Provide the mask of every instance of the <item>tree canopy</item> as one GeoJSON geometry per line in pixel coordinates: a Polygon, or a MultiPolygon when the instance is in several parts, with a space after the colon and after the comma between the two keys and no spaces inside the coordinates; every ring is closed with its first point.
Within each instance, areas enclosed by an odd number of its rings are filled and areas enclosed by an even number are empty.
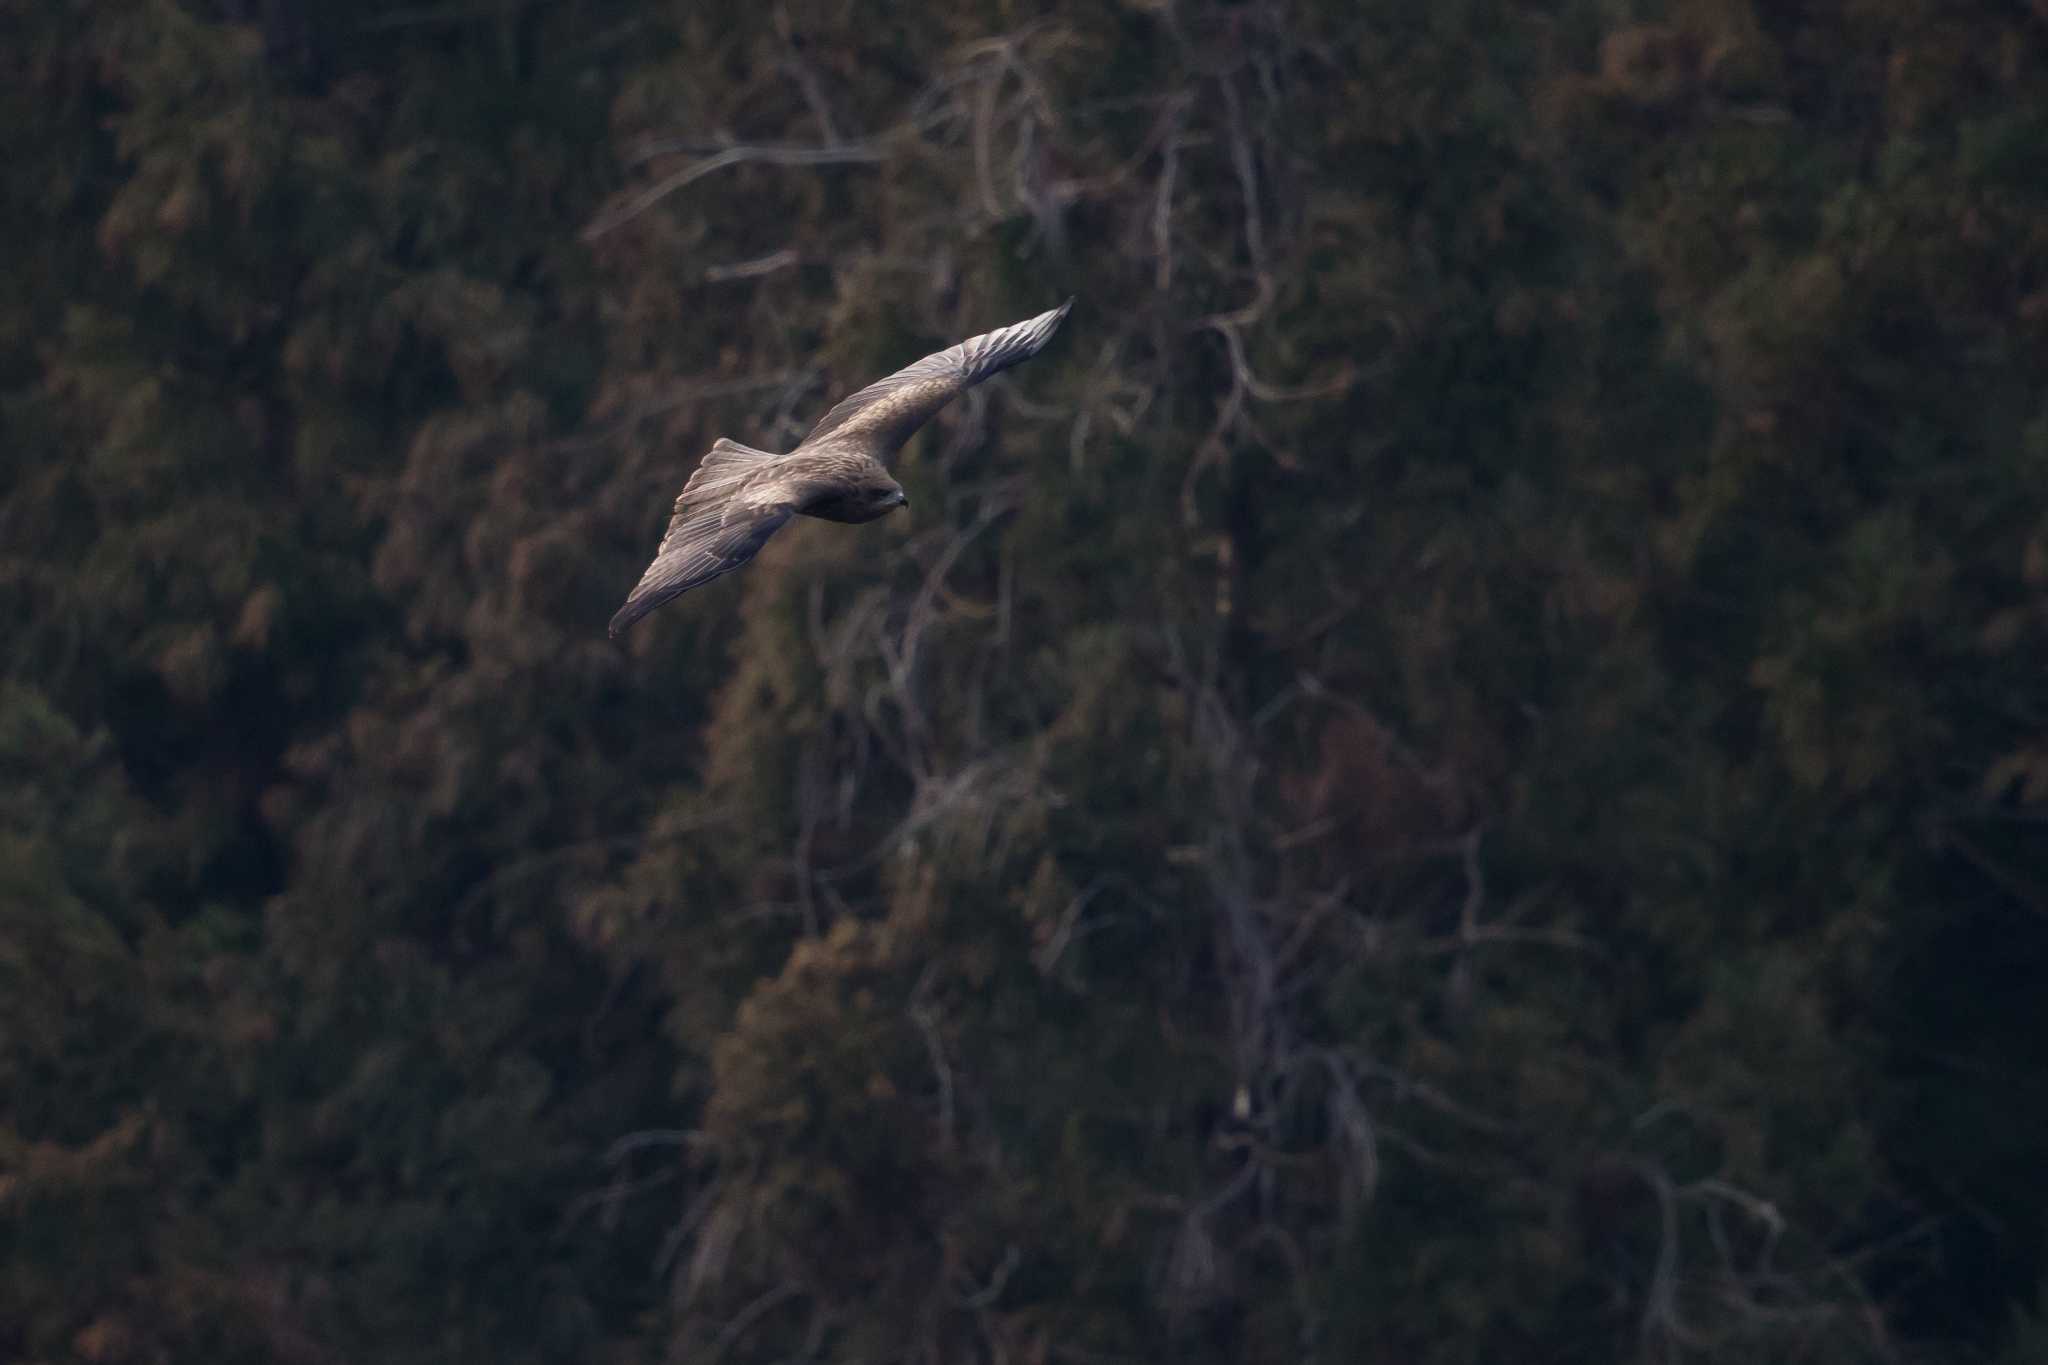
{"type": "Polygon", "coordinates": [[[1946,1],[1550,0],[1540,4],[1226,0],[485,4],[0,0],[0,607],[0,1360],[59,1361],[1931,1361],[2018,1365],[2048,1352],[2048,406],[2048,6],[1946,1]],[[610,642],[604,629],[713,438],[786,450],[837,397],[930,351],[1076,297],[1047,353],[964,397],[895,466],[915,510],[863,528],[794,523],[752,564],[610,642]]]}

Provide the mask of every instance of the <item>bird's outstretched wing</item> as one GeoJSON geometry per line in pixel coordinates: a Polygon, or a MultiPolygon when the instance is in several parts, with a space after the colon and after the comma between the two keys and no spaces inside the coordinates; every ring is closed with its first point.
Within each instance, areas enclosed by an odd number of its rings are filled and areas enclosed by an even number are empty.
{"type": "Polygon", "coordinates": [[[720,437],[704,457],[675,502],[671,521],[652,563],[610,623],[609,634],[615,638],[644,615],[678,595],[748,563],[774,532],[794,515],[806,490],[798,484],[749,487],[777,456],[720,437]]]}
{"type": "Polygon", "coordinates": [[[1070,299],[1059,307],[1031,319],[972,338],[929,356],[858,391],[831,408],[805,439],[806,446],[828,436],[840,440],[855,440],[882,454],[892,452],[945,404],[964,390],[1037,354],[1057,330],[1074,302],[1070,299]]]}
{"type": "Polygon", "coordinates": [[[796,513],[788,503],[748,506],[720,503],[687,507],[681,499],[656,556],[624,604],[609,622],[609,633],[614,639],[632,624],[673,597],[737,569],[752,559],[770,537],[796,513]]]}

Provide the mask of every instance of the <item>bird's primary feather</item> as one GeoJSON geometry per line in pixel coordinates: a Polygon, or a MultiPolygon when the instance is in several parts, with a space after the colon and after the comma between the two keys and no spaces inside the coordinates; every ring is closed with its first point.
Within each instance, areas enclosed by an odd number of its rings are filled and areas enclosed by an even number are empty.
{"type": "Polygon", "coordinates": [[[805,446],[827,439],[871,439],[891,453],[952,398],[976,384],[1039,353],[1072,308],[1071,299],[1058,308],[1025,321],[975,337],[924,358],[856,392],[831,408],[806,437],[805,446]]]}

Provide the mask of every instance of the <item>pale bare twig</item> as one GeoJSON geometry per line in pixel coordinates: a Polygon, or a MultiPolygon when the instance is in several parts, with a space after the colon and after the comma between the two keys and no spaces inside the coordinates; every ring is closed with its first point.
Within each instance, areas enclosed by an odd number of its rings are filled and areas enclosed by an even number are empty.
{"type": "Polygon", "coordinates": [[[939,1132],[941,1149],[950,1149],[954,1143],[954,1094],[953,1075],[937,1030],[937,1019],[929,1001],[929,994],[936,979],[936,964],[927,964],[913,992],[908,1011],[924,1042],[938,1082],[940,1107],[939,1132]]]}
{"type": "Polygon", "coordinates": [[[595,220],[581,235],[584,242],[592,242],[626,224],[677,191],[710,174],[732,166],[753,163],[790,167],[876,163],[886,159],[886,148],[881,142],[857,142],[820,146],[788,146],[768,144],[737,144],[725,147],[670,173],[595,220]]]}
{"type": "Polygon", "coordinates": [[[971,1309],[979,1310],[993,1305],[1001,1295],[1010,1277],[1021,1263],[1022,1257],[1019,1248],[1013,1243],[1007,1245],[1000,1261],[990,1275],[986,1283],[960,1298],[962,1305],[971,1309]]]}
{"type": "Polygon", "coordinates": [[[781,1304],[803,1292],[796,1285],[785,1282],[765,1292],[744,1308],[731,1320],[713,1344],[709,1358],[713,1362],[721,1360],[736,1342],[764,1316],[781,1304]]]}
{"type": "Polygon", "coordinates": [[[707,282],[716,283],[757,278],[797,266],[803,259],[800,253],[792,248],[784,248],[743,262],[705,267],[703,277],[707,282]]]}

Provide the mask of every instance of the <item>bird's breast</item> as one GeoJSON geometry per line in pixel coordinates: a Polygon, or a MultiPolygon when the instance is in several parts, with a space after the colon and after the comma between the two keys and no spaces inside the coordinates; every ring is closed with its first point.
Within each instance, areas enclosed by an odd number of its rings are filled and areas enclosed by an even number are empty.
{"type": "Polygon", "coordinates": [[[799,510],[802,515],[843,523],[858,524],[878,519],[894,509],[894,503],[877,505],[863,498],[850,496],[821,499],[799,510]]]}

